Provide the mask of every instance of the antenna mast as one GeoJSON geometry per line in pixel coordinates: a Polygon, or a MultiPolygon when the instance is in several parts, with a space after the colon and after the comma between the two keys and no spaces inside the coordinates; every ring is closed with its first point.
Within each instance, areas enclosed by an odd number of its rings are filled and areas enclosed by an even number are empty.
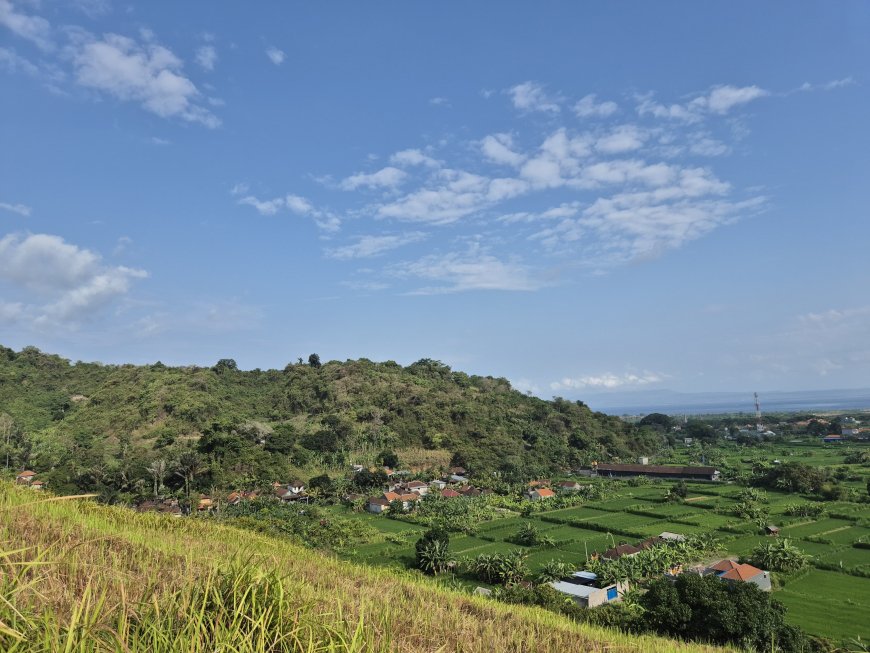
{"type": "Polygon", "coordinates": [[[756,413],[756,428],[759,433],[763,432],[764,428],[762,423],[760,405],[758,394],[757,392],[754,392],[754,397],[756,413]]]}

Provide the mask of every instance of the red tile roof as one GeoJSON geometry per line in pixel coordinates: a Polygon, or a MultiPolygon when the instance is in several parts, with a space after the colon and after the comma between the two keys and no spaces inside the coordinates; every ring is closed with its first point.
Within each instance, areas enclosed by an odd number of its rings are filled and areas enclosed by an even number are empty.
{"type": "Polygon", "coordinates": [[[740,566],[736,562],[729,559],[724,559],[709,568],[720,572],[726,572],[734,569],[740,566]]]}
{"type": "Polygon", "coordinates": [[[551,497],[555,496],[555,492],[548,488],[543,488],[535,491],[539,497],[551,497]]]}
{"type": "Polygon", "coordinates": [[[453,498],[462,496],[460,493],[452,489],[448,488],[441,492],[441,496],[447,498],[453,498]]]}
{"type": "Polygon", "coordinates": [[[720,576],[722,579],[731,580],[748,581],[765,572],[749,564],[740,564],[720,576]]]}

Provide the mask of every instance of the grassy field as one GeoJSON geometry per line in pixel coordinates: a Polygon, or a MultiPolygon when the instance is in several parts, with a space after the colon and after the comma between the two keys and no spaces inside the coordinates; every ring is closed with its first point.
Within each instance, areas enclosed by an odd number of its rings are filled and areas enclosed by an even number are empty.
{"type": "Polygon", "coordinates": [[[683,652],[719,650],[715,648],[646,636],[632,636],[571,621],[544,610],[500,603],[445,588],[415,573],[355,565],[273,538],[201,520],[132,512],[79,499],[56,500],[0,482],[0,649],[5,653],[122,653],[215,653],[271,653],[295,651],[311,653],[513,652],[581,650],[603,652],[683,652]]]}

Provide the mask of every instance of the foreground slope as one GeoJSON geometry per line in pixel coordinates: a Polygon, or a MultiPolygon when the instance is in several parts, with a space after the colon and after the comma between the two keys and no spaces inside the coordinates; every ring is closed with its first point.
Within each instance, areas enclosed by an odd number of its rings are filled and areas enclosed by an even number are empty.
{"type": "Polygon", "coordinates": [[[536,651],[712,651],[718,649],[646,636],[631,636],[572,622],[560,616],[537,609],[503,604],[444,589],[418,576],[351,565],[281,541],[198,520],[137,513],[84,500],[45,498],[0,482],[0,650],[14,652],[59,650],[160,652],[189,651],[460,651],[465,652],[536,651]]]}

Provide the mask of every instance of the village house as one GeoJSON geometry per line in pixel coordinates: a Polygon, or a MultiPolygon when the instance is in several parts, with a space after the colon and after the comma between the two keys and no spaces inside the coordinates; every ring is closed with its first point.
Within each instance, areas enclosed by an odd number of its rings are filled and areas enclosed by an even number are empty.
{"type": "Polygon", "coordinates": [[[435,479],[429,482],[429,486],[437,491],[442,490],[446,488],[447,484],[446,482],[440,479],[435,479]]]}
{"type": "Polygon", "coordinates": [[[429,485],[426,483],[418,480],[414,480],[409,482],[405,484],[405,488],[411,492],[415,492],[421,496],[427,495],[429,491],[429,485]]]}
{"type": "Polygon", "coordinates": [[[714,575],[726,582],[746,582],[756,584],[762,591],[771,591],[772,587],[769,572],[757,568],[748,564],[741,564],[729,559],[725,559],[709,567],[704,571],[704,575],[714,575]]]}
{"type": "Polygon", "coordinates": [[[532,501],[537,501],[551,498],[555,496],[555,492],[548,488],[542,488],[538,489],[530,490],[524,493],[525,498],[532,501]]]}
{"type": "Polygon", "coordinates": [[[34,490],[43,490],[45,487],[45,482],[40,480],[35,480],[31,482],[29,487],[34,490]]]}
{"type": "Polygon", "coordinates": [[[366,509],[373,514],[380,514],[389,510],[390,508],[390,501],[389,501],[383,497],[373,497],[368,498],[366,509]]]}
{"type": "Polygon", "coordinates": [[[537,479],[539,480],[534,480],[527,482],[530,489],[545,487],[550,487],[551,483],[550,479],[537,479]]]}
{"type": "Polygon", "coordinates": [[[580,490],[582,486],[579,482],[575,481],[563,481],[558,483],[557,487],[561,490],[566,491],[575,491],[580,490]]]}
{"type": "Polygon", "coordinates": [[[294,494],[301,494],[305,492],[305,483],[300,480],[294,480],[287,485],[287,489],[294,494]]]}
{"type": "Polygon", "coordinates": [[[624,543],[608,549],[601,554],[601,557],[606,560],[616,560],[625,557],[629,557],[640,553],[642,549],[633,545],[624,543]]]}
{"type": "Polygon", "coordinates": [[[197,506],[197,511],[211,511],[214,507],[214,503],[211,497],[206,496],[202,496],[199,500],[197,506]]]}
{"type": "Polygon", "coordinates": [[[568,596],[576,603],[584,607],[591,608],[610,602],[619,601],[628,588],[628,584],[620,583],[600,584],[595,573],[587,571],[574,572],[569,578],[549,583],[551,587],[568,596]]]}
{"type": "Polygon", "coordinates": [[[26,470],[18,473],[16,477],[16,483],[23,485],[30,485],[34,479],[36,473],[30,470],[26,470]]]}
{"type": "Polygon", "coordinates": [[[441,491],[441,496],[444,498],[457,498],[463,496],[458,492],[451,488],[447,488],[441,491]]]}

